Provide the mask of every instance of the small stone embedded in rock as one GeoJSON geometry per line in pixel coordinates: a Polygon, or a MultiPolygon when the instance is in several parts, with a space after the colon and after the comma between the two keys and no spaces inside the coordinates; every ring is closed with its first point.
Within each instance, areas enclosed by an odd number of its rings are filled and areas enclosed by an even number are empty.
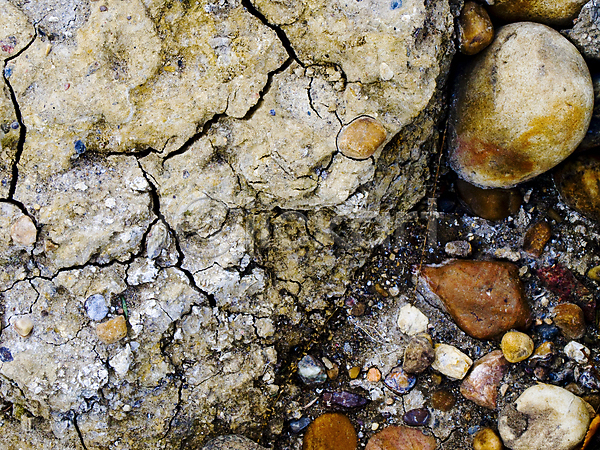
{"type": "Polygon", "coordinates": [[[348,372],[350,379],[355,379],[360,375],[361,369],[361,368],[357,366],[353,366],[355,367],[350,368],[348,372]]]}
{"type": "Polygon", "coordinates": [[[375,383],[380,381],[381,379],[381,373],[379,369],[375,367],[370,367],[367,373],[367,380],[370,382],[375,383]]]}
{"type": "Polygon", "coordinates": [[[564,202],[570,207],[598,223],[600,223],[600,191],[598,187],[600,184],[600,155],[597,154],[597,150],[592,150],[587,152],[575,155],[570,158],[554,172],[554,178],[555,184],[564,202]]]}
{"type": "Polygon", "coordinates": [[[588,363],[591,353],[589,349],[585,346],[575,341],[571,341],[565,346],[564,351],[568,358],[573,360],[579,364],[583,365],[588,363]]]}
{"type": "Polygon", "coordinates": [[[403,416],[403,420],[407,425],[412,426],[422,426],[426,425],[429,420],[430,416],[429,411],[425,408],[417,408],[407,411],[403,416]]]}
{"type": "Polygon", "coordinates": [[[374,154],[386,140],[387,136],[386,130],[379,121],[371,117],[366,116],[362,116],[355,119],[341,130],[337,138],[337,145],[342,154],[348,157],[356,159],[364,159],[368,158],[374,154]]]}
{"type": "Polygon", "coordinates": [[[587,277],[594,281],[599,282],[600,282],[600,266],[596,266],[592,268],[587,272],[587,277]]]}
{"type": "Polygon", "coordinates": [[[483,407],[490,409],[495,409],[499,385],[508,367],[508,363],[500,350],[495,350],[486,355],[474,363],[472,370],[469,374],[463,381],[460,387],[461,394],[466,398],[483,407]]]}
{"type": "Polygon", "coordinates": [[[474,58],[457,78],[455,94],[449,121],[449,164],[461,179],[482,187],[501,188],[510,187],[528,180],[555,167],[573,152],[585,136],[592,114],[594,96],[591,77],[584,59],[574,46],[558,32],[544,25],[530,22],[521,22],[503,26],[498,31],[492,44],[474,58]]]}
{"type": "Polygon", "coordinates": [[[552,231],[550,226],[546,221],[536,223],[528,229],[524,237],[523,250],[528,253],[536,257],[540,257],[542,255],[544,248],[551,237],[552,231]]]}
{"type": "Polygon", "coordinates": [[[590,422],[590,413],[585,402],[565,389],[560,387],[546,384],[538,384],[527,389],[518,397],[514,405],[510,404],[503,408],[498,419],[498,427],[502,440],[507,447],[513,450],[571,450],[584,439],[590,422]]]}
{"type": "Polygon", "coordinates": [[[265,449],[249,439],[243,436],[237,435],[227,435],[223,436],[220,436],[212,440],[205,445],[201,450],[265,450],[265,449]]]}
{"type": "Polygon", "coordinates": [[[412,305],[406,304],[400,308],[397,321],[398,326],[402,333],[412,336],[417,335],[415,334],[426,332],[428,327],[429,321],[426,315],[422,313],[419,309],[412,305]]]}
{"type": "Polygon", "coordinates": [[[298,369],[298,374],[303,383],[308,385],[324,383],[327,379],[327,372],[323,364],[316,358],[310,355],[306,355],[299,361],[297,369],[298,369]]]}
{"type": "Polygon", "coordinates": [[[455,379],[463,379],[471,366],[472,366],[473,362],[468,356],[455,347],[447,344],[436,344],[435,349],[435,359],[432,364],[432,368],[449,377],[455,379]]]}
{"type": "Polygon", "coordinates": [[[577,16],[587,0],[497,0],[491,1],[487,0],[494,15],[509,22],[519,22],[523,21],[540,22],[550,25],[570,28],[572,22],[577,16]]]}
{"type": "Polygon", "coordinates": [[[405,350],[403,358],[403,368],[405,372],[415,374],[421,373],[427,369],[431,365],[435,358],[435,352],[431,340],[428,335],[418,335],[411,338],[405,350]]]}
{"type": "Polygon", "coordinates": [[[473,441],[473,450],[503,450],[502,442],[496,433],[492,429],[488,428],[484,428],[479,431],[476,434],[473,441]]]}
{"type": "Polygon", "coordinates": [[[106,303],[105,298],[102,294],[95,294],[88,297],[85,302],[85,308],[88,315],[92,320],[96,321],[100,321],[106,317],[109,311],[106,303]]]}
{"type": "Polygon", "coordinates": [[[472,250],[471,244],[467,241],[452,241],[445,244],[445,251],[449,256],[456,257],[467,257],[471,254],[472,250]]]}
{"type": "Polygon", "coordinates": [[[327,392],[327,391],[322,394],[323,403],[327,407],[337,406],[348,409],[361,407],[367,404],[368,400],[364,397],[358,394],[346,391],[334,392],[327,392]]]}
{"type": "Polygon", "coordinates": [[[16,244],[25,246],[29,246],[33,245],[36,241],[37,237],[37,230],[31,218],[27,216],[23,215],[11,226],[10,232],[11,238],[16,244]]]}
{"type": "Polygon", "coordinates": [[[530,309],[526,302],[517,267],[513,263],[485,261],[451,260],[441,265],[435,266],[424,266],[420,274],[419,289],[426,298],[442,304],[460,328],[471,336],[481,340],[493,338],[512,328],[523,329],[529,325],[531,320],[530,309]]]}
{"type": "Polygon", "coordinates": [[[553,308],[553,322],[560,330],[563,335],[568,339],[579,339],[584,336],[586,329],[584,314],[582,309],[577,305],[570,303],[562,303],[553,308]]]}
{"type": "Polygon", "coordinates": [[[473,55],[481,51],[485,48],[492,42],[494,35],[494,28],[491,20],[486,10],[483,6],[471,1],[466,1],[458,19],[458,31],[459,49],[461,53],[468,55],[473,55]]]}
{"type": "Polygon", "coordinates": [[[454,406],[456,402],[455,397],[449,391],[442,389],[443,390],[438,390],[432,393],[430,398],[431,406],[435,409],[443,412],[447,412],[451,410],[454,406]]]}
{"type": "Polygon", "coordinates": [[[31,332],[33,328],[34,324],[31,318],[27,317],[21,317],[14,321],[14,327],[18,334],[23,337],[27,337],[31,332]]]}
{"type": "Polygon", "coordinates": [[[309,426],[304,436],[302,450],[356,450],[357,446],[357,435],[353,425],[345,415],[337,413],[328,413],[320,416],[313,421],[309,426]]]}
{"type": "Polygon", "coordinates": [[[517,363],[526,359],[531,356],[534,350],[534,342],[527,334],[515,331],[510,331],[503,336],[500,345],[503,353],[506,360],[512,363],[517,363]]]}
{"type": "Polygon", "coordinates": [[[388,426],[371,437],[366,445],[365,450],[435,450],[436,446],[436,439],[432,436],[424,434],[421,430],[403,426],[388,426]]]}
{"type": "Polygon", "coordinates": [[[98,337],[104,344],[112,344],[117,342],[127,336],[127,323],[125,317],[120,315],[105,322],[97,324],[96,331],[98,337]]]}
{"type": "Polygon", "coordinates": [[[408,374],[400,367],[396,367],[385,377],[384,382],[385,386],[397,394],[402,395],[410,391],[414,386],[416,382],[416,378],[412,375],[408,374]]]}
{"type": "Polygon", "coordinates": [[[484,189],[462,180],[458,179],[456,182],[456,189],[460,197],[470,212],[477,216],[487,220],[497,221],[502,220],[518,212],[523,200],[520,192],[516,189],[484,189]]]}
{"type": "Polygon", "coordinates": [[[13,361],[13,357],[11,351],[6,347],[0,347],[0,361],[3,362],[11,362],[13,361]]]}

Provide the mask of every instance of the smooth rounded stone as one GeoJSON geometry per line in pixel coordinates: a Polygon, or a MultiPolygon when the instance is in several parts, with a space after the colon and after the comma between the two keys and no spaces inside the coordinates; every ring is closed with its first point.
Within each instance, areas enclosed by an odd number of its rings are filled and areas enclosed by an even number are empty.
{"type": "Polygon", "coordinates": [[[475,434],[473,442],[473,450],[503,450],[503,446],[502,442],[496,433],[492,429],[488,428],[483,428],[475,434]]]}
{"type": "Polygon", "coordinates": [[[479,217],[492,221],[502,220],[518,211],[522,203],[523,199],[520,193],[517,189],[485,189],[478,187],[459,179],[456,182],[456,188],[461,198],[471,212],[479,217]]]}
{"type": "Polygon", "coordinates": [[[304,436],[302,450],[356,450],[357,444],[357,435],[353,425],[345,415],[337,413],[328,413],[320,416],[313,421],[309,426],[304,436]]]}
{"type": "Polygon", "coordinates": [[[407,411],[403,416],[403,420],[407,425],[412,426],[422,426],[426,425],[430,418],[430,414],[427,408],[418,408],[407,411]]]}
{"type": "Polygon", "coordinates": [[[119,315],[105,322],[97,324],[96,331],[98,337],[104,344],[112,344],[117,342],[127,336],[127,323],[125,317],[121,315],[119,315]]]}
{"type": "Polygon", "coordinates": [[[496,16],[504,20],[511,22],[531,21],[544,23],[549,25],[558,26],[569,27],[572,23],[579,13],[582,7],[589,0],[486,0],[490,5],[491,12],[496,16]]]}
{"type": "Polygon", "coordinates": [[[337,138],[337,146],[344,156],[355,159],[365,159],[371,157],[380,147],[386,141],[387,135],[386,130],[378,120],[368,116],[362,116],[355,119],[341,130],[337,138]]]}
{"type": "Polygon", "coordinates": [[[401,332],[410,336],[413,336],[419,333],[426,332],[429,324],[429,320],[426,315],[422,313],[419,309],[412,305],[408,304],[401,307],[398,315],[397,324],[401,332]]]}
{"type": "Polygon", "coordinates": [[[85,302],[85,308],[88,315],[92,320],[96,321],[100,321],[106,317],[109,311],[106,302],[105,297],[101,294],[94,294],[87,298],[85,302]]]}
{"type": "Polygon", "coordinates": [[[591,219],[600,223],[600,155],[597,154],[597,150],[587,152],[576,155],[570,158],[554,172],[554,178],[555,184],[562,198],[567,205],[591,219]]]}
{"type": "Polygon", "coordinates": [[[587,277],[594,281],[600,282],[600,265],[592,268],[587,272],[587,277]]]}
{"type": "Polygon", "coordinates": [[[503,336],[500,345],[505,358],[509,362],[516,363],[524,360],[531,356],[534,350],[534,342],[527,334],[516,331],[510,331],[503,336]]]}
{"type": "Polygon", "coordinates": [[[528,180],[556,166],[573,152],[584,137],[591,119],[594,95],[591,78],[585,61],[573,45],[558,32],[542,24],[523,22],[503,26],[498,31],[494,42],[468,64],[456,85],[450,120],[449,163],[461,178],[480,187],[507,188],[528,180]]]}
{"type": "Polygon", "coordinates": [[[367,375],[366,377],[369,382],[375,383],[380,381],[382,376],[380,370],[376,367],[372,367],[367,371],[367,375]]]}
{"type": "Polygon", "coordinates": [[[452,393],[446,390],[442,389],[436,391],[431,394],[430,400],[431,406],[435,409],[443,412],[447,412],[451,410],[454,406],[456,402],[456,399],[452,393]]]}
{"type": "Polygon", "coordinates": [[[400,367],[396,367],[384,378],[384,385],[394,392],[400,395],[406,394],[408,392],[413,388],[416,382],[416,378],[412,375],[408,374],[400,367]]]}
{"type": "Polygon", "coordinates": [[[306,385],[321,384],[327,380],[327,371],[323,364],[316,358],[310,355],[305,355],[299,362],[297,368],[299,376],[303,383],[308,384],[306,385]]]}
{"type": "Polygon", "coordinates": [[[587,364],[591,355],[590,351],[587,347],[582,344],[575,341],[570,341],[564,348],[564,352],[569,359],[573,360],[579,364],[587,364]]]}
{"type": "Polygon", "coordinates": [[[495,410],[499,385],[508,368],[508,363],[501,350],[495,350],[486,355],[475,362],[471,371],[468,376],[464,379],[460,387],[461,394],[466,398],[483,407],[495,410]]]}
{"type": "Polygon", "coordinates": [[[584,336],[586,329],[584,314],[582,309],[577,305],[570,303],[563,303],[554,307],[552,311],[554,324],[558,327],[563,335],[568,339],[579,339],[584,336]]]}
{"type": "Polygon", "coordinates": [[[327,407],[337,406],[348,409],[357,408],[364,406],[370,401],[361,395],[346,391],[340,391],[338,392],[324,392],[322,395],[323,404],[327,407]]]}
{"type": "Polygon", "coordinates": [[[421,430],[403,426],[388,426],[371,437],[366,445],[365,450],[435,450],[436,446],[436,439],[432,436],[424,434],[421,430]]]}
{"type": "Polygon", "coordinates": [[[23,215],[11,226],[10,230],[10,234],[13,241],[14,242],[19,245],[28,246],[32,245],[36,242],[37,234],[37,230],[31,218],[27,216],[23,215]]]}
{"type": "Polygon", "coordinates": [[[560,387],[546,384],[538,384],[527,389],[520,395],[514,404],[509,404],[501,411],[498,421],[498,427],[500,435],[505,445],[512,450],[571,450],[585,437],[590,421],[590,413],[585,402],[565,389],[560,387]]]}
{"type": "Polygon", "coordinates": [[[361,369],[360,367],[356,366],[354,366],[348,370],[348,374],[350,378],[351,379],[355,379],[360,375],[361,369]]]}
{"type": "Polygon", "coordinates": [[[427,299],[443,306],[461,329],[471,336],[480,339],[491,339],[513,328],[524,329],[528,327],[531,321],[531,313],[525,298],[517,267],[513,263],[485,261],[450,260],[440,265],[424,266],[419,277],[419,290],[427,299]]]}
{"type": "Polygon", "coordinates": [[[467,257],[471,254],[472,250],[471,244],[467,241],[452,241],[445,244],[445,251],[449,256],[454,257],[467,257]]]}
{"type": "Polygon", "coordinates": [[[201,450],[265,450],[264,447],[260,446],[246,437],[238,435],[227,435],[223,436],[220,436],[212,440],[205,445],[201,450]]]}
{"type": "Polygon", "coordinates": [[[431,367],[449,378],[457,379],[463,379],[471,366],[472,366],[473,362],[468,356],[455,347],[447,344],[436,344],[435,349],[435,359],[433,362],[431,367]]]}
{"type": "Polygon", "coordinates": [[[486,10],[483,6],[471,1],[466,1],[458,20],[458,32],[459,48],[460,52],[466,55],[473,55],[481,51],[485,48],[492,42],[494,35],[494,28],[490,18],[486,10]]]}
{"type": "Polygon", "coordinates": [[[417,335],[410,339],[405,350],[403,358],[403,368],[405,372],[413,374],[418,374],[423,372],[431,365],[435,358],[435,352],[432,344],[431,339],[428,335],[417,335]]]}
{"type": "Polygon", "coordinates": [[[13,326],[19,335],[23,337],[27,337],[31,332],[33,328],[34,324],[31,318],[27,317],[20,317],[15,321],[13,326]]]}
{"type": "Polygon", "coordinates": [[[524,238],[523,249],[526,252],[536,257],[540,257],[547,243],[551,239],[552,231],[550,224],[544,221],[541,222],[538,222],[531,226],[527,231],[524,238]]]}

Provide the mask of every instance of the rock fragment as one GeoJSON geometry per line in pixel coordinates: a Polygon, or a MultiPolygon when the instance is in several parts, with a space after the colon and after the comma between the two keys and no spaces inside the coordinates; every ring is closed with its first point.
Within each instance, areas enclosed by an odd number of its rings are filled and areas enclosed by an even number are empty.
{"type": "Polygon", "coordinates": [[[412,305],[406,304],[400,308],[397,321],[398,326],[403,333],[412,336],[417,335],[415,334],[426,332],[428,327],[429,320],[426,315],[422,313],[419,309],[412,305]]]}
{"type": "Polygon", "coordinates": [[[595,221],[600,223],[600,155],[596,154],[596,150],[587,152],[576,155],[570,158],[554,172],[554,180],[557,188],[561,196],[567,205],[586,216],[595,221]]]}
{"type": "Polygon", "coordinates": [[[10,232],[12,240],[17,244],[25,246],[33,245],[36,241],[37,235],[37,230],[33,222],[30,217],[23,215],[11,226],[10,232]]]}
{"type": "Polygon", "coordinates": [[[101,294],[94,294],[87,298],[84,305],[87,313],[90,318],[95,321],[100,321],[106,317],[109,311],[106,302],[105,297],[101,294]]]}
{"type": "Polygon", "coordinates": [[[515,265],[505,262],[451,260],[439,266],[426,266],[422,269],[419,282],[422,294],[442,304],[460,328],[471,336],[480,339],[488,339],[493,338],[512,328],[526,328],[531,320],[529,308],[524,297],[522,285],[515,265]]]}
{"type": "Polygon", "coordinates": [[[461,394],[466,398],[483,407],[490,409],[495,409],[498,391],[498,387],[508,367],[508,364],[501,350],[495,350],[476,361],[470,373],[463,381],[460,387],[461,394]]]}
{"type": "Polygon", "coordinates": [[[502,442],[496,433],[490,428],[484,428],[479,431],[476,434],[473,441],[473,450],[503,450],[502,442]]]}
{"type": "Polygon", "coordinates": [[[449,377],[455,379],[463,379],[471,366],[472,366],[473,362],[468,356],[459,350],[457,348],[447,344],[436,344],[435,349],[435,359],[432,364],[432,368],[449,377]]]}
{"type": "Polygon", "coordinates": [[[367,377],[366,377],[369,382],[375,383],[380,381],[381,379],[381,374],[380,370],[376,367],[371,367],[367,372],[367,377]]]}
{"type": "Polygon", "coordinates": [[[433,408],[444,412],[448,412],[452,409],[456,402],[455,397],[447,390],[442,389],[434,392],[431,395],[430,401],[433,408]]]}
{"type": "Polygon", "coordinates": [[[20,317],[15,321],[13,326],[19,335],[23,337],[27,337],[31,332],[33,328],[34,324],[31,318],[27,317],[20,317]]]}
{"type": "Polygon", "coordinates": [[[516,363],[524,360],[531,356],[534,350],[534,342],[527,334],[515,331],[510,331],[503,336],[500,345],[505,358],[509,362],[516,363]]]}
{"type": "Polygon", "coordinates": [[[565,346],[564,351],[568,358],[573,360],[579,364],[587,364],[589,360],[591,353],[589,349],[585,346],[575,341],[571,341],[565,346]]]}
{"type": "Polygon", "coordinates": [[[586,330],[584,314],[582,309],[577,305],[570,303],[562,303],[553,308],[554,323],[560,330],[563,335],[568,339],[578,339],[582,338],[586,330]]]}
{"type": "Polygon", "coordinates": [[[324,383],[327,379],[327,372],[323,364],[316,358],[310,355],[306,355],[298,362],[298,375],[303,382],[308,385],[324,383]]]}
{"type": "Polygon", "coordinates": [[[445,251],[449,256],[454,257],[461,257],[465,258],[469,256],[472,252],[472,248],[471,244],[467,241],[452,241],[445,244],[445,251]]]}
{"type": "Polygon", "coordinates": [[[220,436],[212,440],[205,445],[201,450],[264,450],[264,448],[244,436],[236,435],[226,435],[224,436],[220,436]]]}
{"type": "Polygon", "coordinates": [[[124,338],[127,334],[127,323],[124,316],[120,315],[103,323],[99,323],[96,327],[96,332],[98,337],[103,343],[107,344],[111,344],[115,343],[124,338]]]}
{"type": "Polygon", "coordinates": [[[498,221],[516,213],[518,211],[523,200],[520,192],[516,189],[483,189],[460,179],[456,181],[456,188],[461,198],[471,212],[477,216],[489,220],[498,221]]]}
{"type": "Polygon", "coordinates": [[[364,406],[368,403],[367,399],[361,395],[346,391],[341,391],[337,392],[324,392],[322,396],[323,401],[324,405],[328,407],[337,406],[348,409],[356,408],[364,406]]]}
{"type": "Polygon", "coordinates": [[[587,0],[555,0],[551,1],[543,0],[487,0],[490,5],[491,12],[502,19],[511,22],[530,21],[543,23],[556,26],[569,27],[577,16],[587,0]]]}
{"type": "Polygon", "coordinates": [[[473,55],[481,51],[485,48],[492,42],[494,35],[494,28],[490,18],[486,10],[483,6],[471,1],[466,1],[458,20],[458,28],[459,50],[464,54],[469,55],[473,55]]]}
{"type": "Polygon", "coordinates": [[[551,237],[552,231],[550,226],[547,222],[543,221],[535,224],[528,229],[524,237],[523,250],[528,253],[536,257],[540,257],[542,255],[544,248],[551,237]]]}
{"type": "Polygon", "coordinates": [[[354,427],[350,421],[345,415],[337,413],[328,413],[320,416],[313,421],[309,426],[304,436],[302,450],[356,450],[357,444],[357,436],[354,427]]]}
{"type": "Polygon", "coordinates": [[[410,449],[429,450],[434,450],[436,447],[436,439],[432,436],[426,435],[420,430],[403,426],[389,426],[371,437],[364,450],[406,450],[410,449]]]}
{"type": "Polygon", "coordinates": [[[337,141],[338,148],[345,156],[355,159],[364,159],[368,158],[374,154],[386,140],[387,133],[383,125],[376,119],[366,116],[362,116],[355,119],[341,130],[338,136],[337,141]]]}
{"type": "Polygon", "coordinates": [[[435,358],[435,352],[432,344],[431,339],[428,335],[418,335],[411,338],[405,350],[403,358],[403,368],[405,372],[412,374],[422,373],[424,371],[431,365],[435,358]]]}

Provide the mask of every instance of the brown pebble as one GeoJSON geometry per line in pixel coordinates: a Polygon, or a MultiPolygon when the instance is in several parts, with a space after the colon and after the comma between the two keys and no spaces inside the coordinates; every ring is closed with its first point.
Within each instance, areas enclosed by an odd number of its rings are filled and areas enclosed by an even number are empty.
{"type": "Polygon", "coordinates": [[[361,371],[361,368],[356,366],[350,368],[348,372],[350,378],[352,379],[356,379],[359,375],[361,371]]]}
{"type": "Polygon", "coordinates": [[[355,119],[341,130],[337,138],[337,145],[339,149],[345,156],[356,159],[366,159],[373,155],[377,150],[385,141],[387,137],[387,132],[381,123],[377,120],[368,116],[362,116],[355,119]]]}
{"type": "Polygon", "coordinates": [[[443,380],[441,375],[436,373],[435,373],[431,375],[431,377],[432,383],[437,386],[441,385],[441,384],[443,380]]]}
{"type": "Polygon", "coordinates": [[[495,409],[498,391],[498,387],[508,367],[508,363],[500,350],[495,350],[476,361],[469,375],[465,378],[460,387],[460,392],[464,397],[480,406],[490,409],[495,409]]]}
{"type": "Polygon", "coordinates": [[[308,427],[303,439],[302,450],[356,450],[357,446],[357,436],[354,427],[350,421],[345,415],[337,413],[328,413],[320,416],[313,421],[308,427]]]}
{"type": "Polygon", "coordinates": [[[381,373],[379,369],[375,367],[372,367],[368,370],[367,375],[367,380],[370,382],[379,382],[381,379],[381,373]]]}
{"type": "Polygon", "coordinates": [[[596,222],[600,222],[600,184],[600,155],[594,154],[597,150],[596,150],[575,155],[570,158],[554,172],[554,178],[555,184],[564,202],[570,207],[585,215],[596,222]]]}
{"type": "Polygon", "coordinates": [[[583,0],[497,0],[493,1],[488,1],[492,14],[508,22],[518,22],[523,21],[538,22],[563,28],[571,28],[573,19],[577,17],[582,7],[587,1],[583,0]]]}
{"type": "Polygon", "coordinates": [[[433,362],[435,358],[435,352],[431,340],[422,335],[418,335],[411,338],[405,350],[403,360],[403,368],[405,372],[417,374],[426,370],[433,362]]]}
{"type": "Polygon", "coordinates": [[[449,391],[443,390],[437,390],[431,394],[430,403],[433,408],[441,411],[446,412],[450,411],[454,406],[456,402],[455,398],[449,391]]]}
{"type": "Polygon", "coordinates": [[[17,244],[27,246],[33,245],[36,241],[37,234],[37,230],[32,220],[28,216],[22,215],[11,227],[10,232],[12,240],[17,244]]]}
{"type": "Polygon", "coordinates": [[[554,323],[560,330],[563,335],[568,339],[581,339],[585,333],[586,329],[583,310],[577,305],[570,303],[562,303],[553,308],[554,319],[554,323]]]}
{"type": "Polygon", "coordinates": [[[371,437],[364,450],[434,450],[436,447],[436,441],[434,437],[429,435],[425,435],[421,430],[403,426],[389,426],[371,437]]]}
{"type": "Polygon", "coordinates": [[[550,239],[552,233],[550,225],[546,221],[542,222],[538,222],[529,228],[525,234],[523,246],[524,251],[536,257],[540,257],[547,243],[550,239]]]}
{"type": "Polygon", "coordinates": [[[124,316],[118,316],[105,322],[101,323],[96,326],[96,332],[100,340],[106,344],[116,343],[127,335],[127,323],[124,316]]]}
{"type": "Polygon", "coordinates": [[[492,339],[513,328],[524,329],[531,323],[531,314],[525,298],[517,267],[511,263],[505,262],[483,261],[451,260],[441,265],[423,267],[419,281],[419,291],[428,298],[442,304],[460,328],[471,336],[480,339],[492,339]]]}
{"type": "Polygon", "coordinates": [[[333,365],[335,366],[331,369],[327,370],[327,375],[330,380],[336,380],[339,375],[339,369],[337,365],[333,365]]]}
{"type": "Polygon", "coordinates": [[[504,448],[502,442],[499,437],[492,429],[488,428],[484,428],[477,432],[474,438],[473,445],[474,450],[501,450],[504,448]]]}
{"type": "Polygon", "coordinates": [[[477,3],[470,1],[465,2],[465,3],[458,21],[459,50],[464,54],[469,55],[473,55],[479,52],[485,48],[492,42],[494,35],[494,28],[490,18],[485,8],[477,3]]]}
{"type": "Polygon", "coordinates": [[[594,410],[594,411],[598,412],[600,409],[600,394],[590,394],[588,395],[583,395],[582,398],[585,401],[590,405],[591,405],[594,410]]]}
{"type": "Polygon", "coordinates": [[[460,197],[473,214],[485,219],[495,221],[504,219],[509,216],[516,213],[519,209],[523,199],[520,193],[517,189],[483,189],[461,180],[456,180],[456,188],[460,197]]]}
{"type": "Polygon", "coordinates": [[[354,317],[359,317],[365,314],[366,310],[366,304],[363,302],[357,302],[357,303],[353,305],[351,311],[351,315],[356,316],[354,317]]]}
{"type": "Polygon", "coordinates": [[[380,295],[385,298],[386,298],[390,295],[389,294],[379,283],[376,283],[375,286],[375,291],[380,295]]]}

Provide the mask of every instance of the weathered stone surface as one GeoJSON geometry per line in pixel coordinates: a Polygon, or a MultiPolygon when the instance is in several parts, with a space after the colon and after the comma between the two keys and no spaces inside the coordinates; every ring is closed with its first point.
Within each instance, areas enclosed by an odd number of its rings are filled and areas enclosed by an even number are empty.
{"type": "Polygon", "coordinates": [[[489,339],[495,337],[512,328],[526,328],[531,320],[529,308],[525,299],[517,267],[510,263],[502,262],[451,260],[439,266],[423,266],[420,278],[420,290],[425,296],[443,305],[461,329],[473,337],[480,339],[489,339]]]}
{"type": "Polygon", "coordinates": [[[481,5],[471,1],[466,1],[458,21],[458,30],[459,50],[466,55],[473,55],[481,51],[491,43],[494,37],[494,28],[490,18],[485,8],[481,5]]]}
{"type": "Polygon", "coordinates": [[[212,440],[203,447],[202,450],[263,450],[264,448],[244,436],[234,435],[227,435],[218,437],[212,440]]]}
{"type": "Polygon", "coordinates": [[[600,5],[593,1],[588,1],[580,11],[578,16],[572,28],[562,31],[577,47],[584,57],[592,59],[600,59],[600,5]]]}
{"type": "Polygon", "coordinates": [[[557,187],[565,203],[579,212],[600,223],[600,157],[595,150],[576,155],[569,159],[554,172],[554,179],[557,187]]]}
{"type": "Polygon", "coordinates": [[[585,136],[591,118],[593,105],[593,89],[589,71],[582,57],[573,45],[556,31],[544,25],[525,22],[507,25],[499,29],[494,42],[468,65],[456,86],[450,122],[449,163],[460,177],[471,183],[485,187],[509,187],[532,178],[554,167],[572,153],[585,136]]]}
{"type": "Polygon", "coordinates": [[[461,394],[466,398],[485,408],[495,409],[499,385],[508,367],[508,364],[501,350],[496,350],[489,353],[475,362],[469,375],[465,378],[461,384],[460,389],[461,394]]]}
{"type": "Polygon", "coordinates": [[[545,0],[486,0],[490,6],[491,11],[500,18],[511,22],[528,21],[545,23],[550,25],[563,26],[569,26],[576,17],[587,0],[555,0],[551,1],[545,0]]]}
{"type": "Polygon", "coordinates": [[[31,251],[23,246],[14,242],[12,235],[12,229],[14,224],[26,217],[21,210],[11,203],[0,201],[0,290],[4,291],[16,282],[15,281],[24,279],[29,273],[31,269],[29,264],[31,256],[31,251]]]}

